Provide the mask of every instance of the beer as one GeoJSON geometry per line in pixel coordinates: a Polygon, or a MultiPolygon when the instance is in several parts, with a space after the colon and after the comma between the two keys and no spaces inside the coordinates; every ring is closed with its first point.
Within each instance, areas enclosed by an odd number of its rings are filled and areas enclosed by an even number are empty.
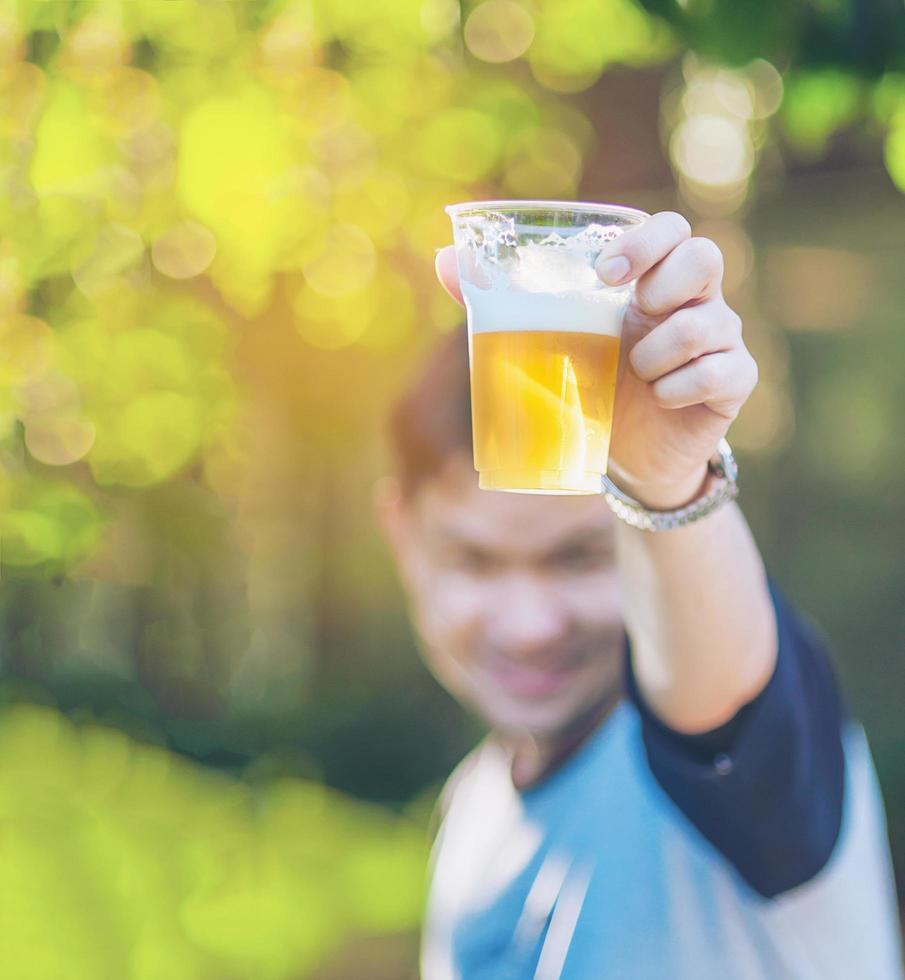
{"type": "Polygon", "coordinates": [[[454,227],[459,272],[468,325],[475,468],[482,489],[557,494],[600,493],[608,458],[622,322],[633,286],[605,287],[595,272],[595,261],[602,248],[626,229],[641,223],[647,215],[634,209],[577,203],[523,202],[491,202],[448,206],[454,227]]]}
{"type": "Polygon", "coordinates": [[[477,331],[472,338],[471,367],[474,455],[481,488],[553,493],[599,493],[608,455],[619,348],[619,336],[567,330],[477,331]]]}

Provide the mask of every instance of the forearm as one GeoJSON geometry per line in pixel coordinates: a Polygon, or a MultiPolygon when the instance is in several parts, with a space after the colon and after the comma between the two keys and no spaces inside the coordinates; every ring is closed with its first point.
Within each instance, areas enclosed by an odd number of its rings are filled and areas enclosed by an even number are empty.
{"type": "Polygon", "coordinates": [[[733,503],[702,520],[678,529],[653,534],[618,524],[617,547],[623,584],[626,625],[631,640],[634,672],[642,696],[664,723],[681,732],[702,732],[724,723],[763,689],[772,674],[777,651],[777,628],[762,561],[742,511],[733,503]]]}

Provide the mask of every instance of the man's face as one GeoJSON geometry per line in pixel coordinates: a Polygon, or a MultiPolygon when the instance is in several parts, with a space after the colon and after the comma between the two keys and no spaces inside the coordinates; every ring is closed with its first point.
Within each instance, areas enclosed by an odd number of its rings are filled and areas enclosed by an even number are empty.
{"type": "Polygon", "coordinates": [[[387,524],[410,602],[412,615],[430,670],[453,695],[477,711],[494,729],[553,737],[572,722],[613,696],[621,680],[623,630],[621,597],[615,562],[612,517],[602,498],[593,496],[557,497],[480,491],[470,459],[463,456],[452,458],[442,473],[421,486],[411,501],[399,502],[387,524]]]}

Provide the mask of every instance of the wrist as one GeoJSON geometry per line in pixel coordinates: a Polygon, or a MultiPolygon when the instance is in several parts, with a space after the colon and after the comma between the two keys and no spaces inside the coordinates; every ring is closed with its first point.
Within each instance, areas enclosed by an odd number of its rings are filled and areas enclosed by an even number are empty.
{"type": "Polygon", "coordinates": [[[631,497],[646,509],[657,511],[671,511],[687,506],[702,496],[710,480],[710,473],[705,463],[701,467],[688,476],[671,481],[640,481],[634,480],[618,470],[609,474],[614,484],[623,492],[631,497]]]}
{"type": "Polygon", "coordinates": [[[716,451],[707,464],[703,474],[696,468],[685,478],[668,481],[643,481],[628,479],[624,483],[637,497],[620,488],[608,474],[602,477],[603,496],[610,509],[620,521],[631,527],[648,532],[671,530],[685,526],[706,517],[725,504],[734,501],[738,495],[738,468],[728,442],[723,437],[719,442],[716,451]]]}

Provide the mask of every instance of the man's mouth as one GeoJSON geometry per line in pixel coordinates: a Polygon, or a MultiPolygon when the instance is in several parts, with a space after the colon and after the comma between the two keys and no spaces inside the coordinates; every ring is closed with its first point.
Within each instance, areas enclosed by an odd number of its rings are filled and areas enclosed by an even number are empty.
{"type": "Polygon", "coordinates": [[[483,666],[483,671],[499,686],[520,697],[539,698],[557,693],[568,685],[578,674],[580,667],[580,662],[573,660],[560,663],[545,665],[522,663],[497,655],[491,655],[483,666]]]}

